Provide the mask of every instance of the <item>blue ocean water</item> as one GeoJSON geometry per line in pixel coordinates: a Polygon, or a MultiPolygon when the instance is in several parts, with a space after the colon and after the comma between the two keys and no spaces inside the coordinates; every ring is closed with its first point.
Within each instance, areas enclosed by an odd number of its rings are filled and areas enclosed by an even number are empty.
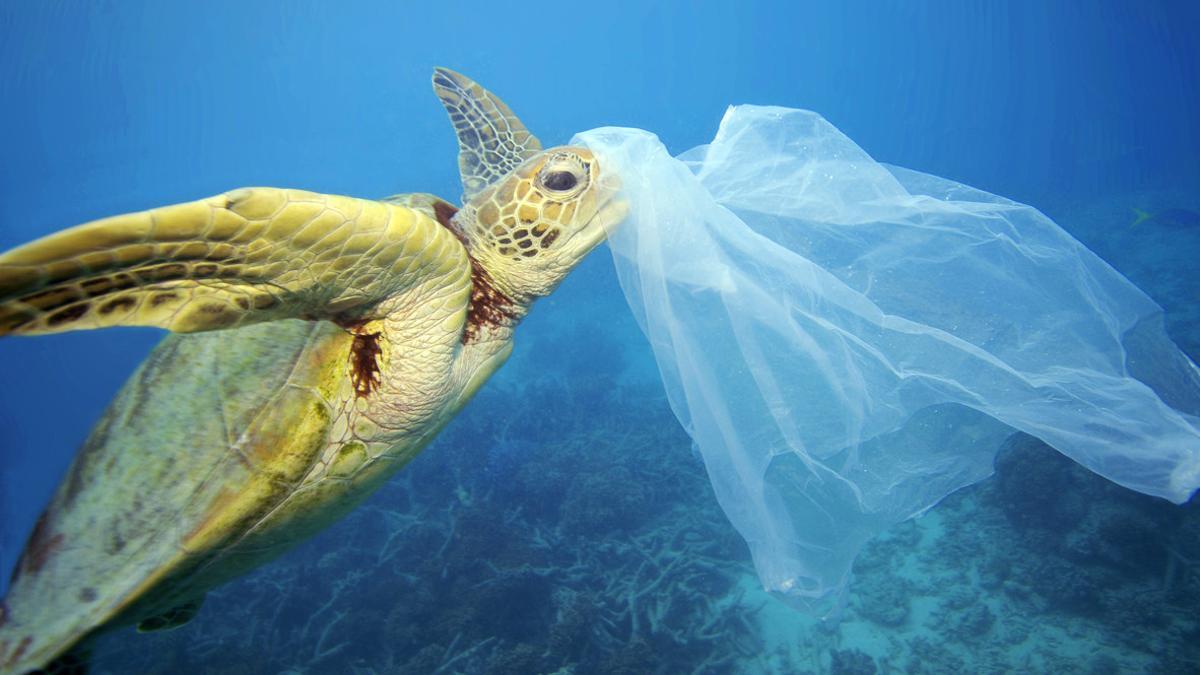
{"type": "MultiPolygon", "coordinates": [[[[428,86],[433,65],[452,66],[500,95],[547,144],[564,142],[577,131],[608,124],[649,128],[676,152],[710,140],[726,104],[747,102],[817,110],[878,159],[958,180],[1039,207],[1164,305],[1173,337],[1194,359],[1200,356],[1197,255],[1200,251],[1199,7],[1192,2],[1028,3],[552,3],[527,5],[348,3],[3,2],[0,6],[0,148],[0,250],[93,218],[201,197],[239,186],[273,185],[366,197],[425,190],[458,201],[454,136],[428,86]]],[[[358,512],[283,559],[213,593],[193,623],[155,636],[117,633],[98,644],[96,672],[963,672],[1184,672],[1200,670],[1200,626],[1191,614],[1200,596],[1200,512],[1129,493],[1074,466],[1034,440],[1020,437],[1000,455],[995,478],[950,497],[926,516],[892,529],[859,559],[850,603],[840,623],[808,620],[758,590],[744,545],[726,521],[658,386],[658,374],[601,249],[535,309],[519,331],[514,357],[432,447],[358,512]]],[[[0,341],[0,567],[10,569],[33,522],[97,415],[161,334],[144,328],[0,341]]]]}

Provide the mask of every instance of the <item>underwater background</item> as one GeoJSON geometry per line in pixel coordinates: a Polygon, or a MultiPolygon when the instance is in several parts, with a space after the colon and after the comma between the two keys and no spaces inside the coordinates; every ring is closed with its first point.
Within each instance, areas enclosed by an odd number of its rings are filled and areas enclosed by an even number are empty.
{"type": "MultiPolygon", "coordinates": [[[[0,1],[0,251],[71,224],[256,184],[371,197],[424,190],[458,201],[455,137],[428,85],[433,65],[455,68],[497,93],[548,146],[602,124],[655,131],[674,153],[710,140],[728,103],[778,104],[818,111],[878,160],[940,175],[1038,207],[1162,304],[1172,337],[1195,360],[1200,359],[1200,6],[1194,2],[1097,2],[555,3],[0,1]]],[[[1200,673],[1200,506],[1176,506],[1111,485],[1030,437],[1017,435],[1001,451],[993,478],[954,494],[922,517],[893,528],[861,554],[841,621],[816,621],[761,592],[744,543],[720,512],[702,466],[666,403],[653,359],[621,296],[607,251],[601,249],[536,308],[518,332],[514,357],[431,447],[352,515],[283,558],[210,594],[198,617],[184,628],[154,635],[115,632],[97,646],[95,673],[150,673],[1151,672],[1200,673]]],[[[0,341],[0,572],[5,580],[35,519],[103,406],[161,335],[152,329],[112,329],[0,341]]]]}

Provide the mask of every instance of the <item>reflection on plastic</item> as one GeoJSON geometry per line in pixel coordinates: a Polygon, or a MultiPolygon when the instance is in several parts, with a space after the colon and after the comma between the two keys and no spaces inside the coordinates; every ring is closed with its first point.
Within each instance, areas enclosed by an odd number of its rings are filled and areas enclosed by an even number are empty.
{"type": "Polygon", "coordinates": [[[1200,484],[1200,370],[1166,337],[1158,305],[1037,210],[942,178],[879,164],[816,113],[780,107],[730,107],[713,142],[672,158],[652,133],[604,127],[575,137],[622,176],[631,217],[609,237],[622,287],[656,357],[672,408],[697,445],[723,509],[749,545],[764,586],[813,611],[827,614],[840,604],[854,558],[864,542],[891,524],[923,512],[950,492],[991,475],[994,453],[1014,429],[1036,436],[1095,472],[1132,489],[1183,503],[1200,484]]]}

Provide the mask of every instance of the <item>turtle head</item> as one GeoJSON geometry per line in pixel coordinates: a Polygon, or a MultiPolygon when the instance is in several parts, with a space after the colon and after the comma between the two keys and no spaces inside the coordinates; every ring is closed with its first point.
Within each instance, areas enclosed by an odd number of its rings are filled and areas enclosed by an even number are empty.
{"type": "Polygon", "coordinates": [[[477,195],[456,215],[456,223],[468,241],[470,253],[493,278],[499,290],[523,305],[549,294],[590,251],[603,241],[609,228],[616,226],[625,215],[625,203],[612,198],[620,186],[615,176],[605,174],[595,156],[585,148],[559,147],[541,152],[477,195]]]}
{"type": "Polygon", "coordinates": [[[543,150],[540,143],[501,100],[466,77],[447,69],[437,68],[432,82],[456,129],[460,148],[459,163],[464,189],[462,209],[454,216],[454,224],[472,256],[488,275],[496,289],[523,307],[538,297],[548,295],[583,258],[604,239],[609,228],[615,227],[625,215],[625,203],[613,198],[620,184],[615,175],[605,173],[596,157],[586,148],[560,147],[543,150]]]}

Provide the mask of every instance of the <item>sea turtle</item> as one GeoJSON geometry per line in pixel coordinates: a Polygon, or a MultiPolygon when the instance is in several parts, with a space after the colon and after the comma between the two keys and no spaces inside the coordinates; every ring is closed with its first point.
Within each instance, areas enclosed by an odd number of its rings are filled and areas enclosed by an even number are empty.
{"type": "Polygon", "coordinates": [[[513,330],[537,298],[549,294],[625,214],[616,183],[587,149],[573,147],[544,149],[501,100],[461,74],[438,68],[432,82],[457,131],[463,208],[428,194],[401,195],[378,201],[275,188],[239,189],[207,199],[100,220],[57,233],[0,255],[0,335],[30,335],[120,325],[150,325],[171,330],[117,395],[87,439],[25,546],[0,613],[0,673],[22,673],[58,659],[65,667],[80,651],[72,649],[100,630],[131,623],[148,630],[177,626],[193,617],[206,591],[262,564],[344,515],[415,456],[464,405],[511,353],[513,330]]]}

